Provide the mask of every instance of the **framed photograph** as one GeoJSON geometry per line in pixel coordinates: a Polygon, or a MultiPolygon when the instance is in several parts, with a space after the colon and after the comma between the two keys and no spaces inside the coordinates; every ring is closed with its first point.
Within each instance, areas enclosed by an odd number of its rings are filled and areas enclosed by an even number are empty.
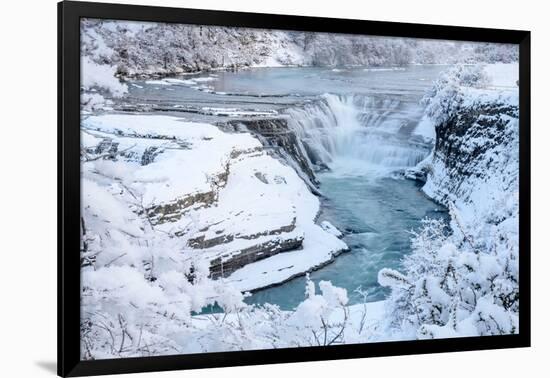
{"type": "Polygon", "coordinates": [[[74,376],[519,347],[530,346],[530,33],[522,31],[79,2],[58,3],[59,35],[59,192],[58,375],[74,376]]]}

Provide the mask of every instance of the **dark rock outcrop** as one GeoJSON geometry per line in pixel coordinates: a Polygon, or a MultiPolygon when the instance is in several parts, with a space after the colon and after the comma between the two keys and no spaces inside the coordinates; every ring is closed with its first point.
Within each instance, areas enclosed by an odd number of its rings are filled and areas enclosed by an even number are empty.
{"type": "Polygon", "coordinates": [[[201,192],[182,197],[169,203],[152,206],[146,210],[146,214],[153,225],[169,222],[174,222],[180,219],[182,214],[188,209],[208,206],[214,203],[217,194],[213,191],[209,191],[207,192],[201,192]]]}
{"type": "MultiPolygon", "coordinates": [[[[236,239],[240,239],[251,240],[256,239],[262,236],[269,236],[280,235],[284,233],[292,232],[295,228],[296,218],[294,218],[291,224],[282,226],[278,228],[272,230],[268,230],[252,234],[243,235],[239,234],[222,234],[210,239],[206,239],[205,235],[201,235],[190,239],[188,243],[189,246],[196,249],[201,249],[210,248],[222,244],[229,243],[236,239]]],[[[202,231],[206,231],[206,229],[202,231]]]]}
{"type": "Polygon", "coordinates": [[[211,261],[210,270],[210,275],[212,278],[227,277],[236,270],[246,265],[262,259],[267,258],[276,254],[302,248],[303,236],[287,238],[281,237],[275,238],[263,243],[257,244],[243,249],[226,259],[222,256],[211,261]]]}
{"type": "Polygon", "coordinates": [[[519,117],[519,108],[508,103],[507,102],[480,102],[471,106],[461,108],[450,116],[446,121],[436,127],[436,141],[434,151],[433,165],[426,168],[433,183],[435,199],[444,203],[449,195],[455,197],[468,198],[471,185],[466,183],[472,180],[484,180],[496,170],[501,170],[502,166],[513,167],[512,163],[507,165],[503,164],[503,160],[514,159],[514,152],[517,148],[517,121],[519,117]]]}
{"type": "MultiPolygon", "coordinates": [[[[307,154],[301,142],[293,131],[289,129],[286,118],[259,118],[257,119],[241,119],[228,121],[227,123],[237,129],[243,126],[248,130],[258,136],[264,145],[272,150],[296,170],[300,176],[305,175],[310,183],[316,186],[319,184],[308,159],[307,154]]],[[[315,193],[318,191],[312,188],[315,193]]]]}

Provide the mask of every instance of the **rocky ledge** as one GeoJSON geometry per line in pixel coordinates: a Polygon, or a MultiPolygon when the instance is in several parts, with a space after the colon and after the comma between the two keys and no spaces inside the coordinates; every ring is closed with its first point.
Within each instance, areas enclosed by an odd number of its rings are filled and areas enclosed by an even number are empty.
{"type": "Polygon", "coordinates": [[[244,126],[258,137],[242,132],[224,132],[214,125],[186,122],[174,117],[163,116],[118,114],[88,117],[82,124],[85,159],[93,159],[99,163],[109,160],[117,170],[112,177],[106,177],[105,185],[112,181],[124,182],[124,188],[131,194],[126,204],[140,220],[145,219],[160,237],[181,239],[182,253],[188,254],[192,261],[203,261],[209,265],[211,277],[228,280],[244,292],[280,283],[330,262],[339,253],[348,247],[334,235],[315,223],[320,202],[297,172],[308,166],[294,135],[289,132],[283,120],[250,121],[244,126]],[[293,161],[296,170],[275,157],[272,149],[264,147],[258,138],[268,138],[267,146],[277,146],[276,155],[293,161]],[[124,181],[117,174],[125,172],[124,181]]]}
{"type": "Polygon", "coordinates": [[[227,124],[236,129],[242,129],[243,127],[258,137],[265,147],[284,161],[290,166],[295,168],[296,173],[304,179],[314,193],[318,193],[317,188],[319,183],[308,159],[306,150],[294,132],[290,129],[286,118],[267,118],[263,118],[241,119],[228,121],[227,124]]]}
{"type": "MultiPolygon", "coordinates": [[[[472,195],[486,195],[490,193],[476,193],[475,188],[480,186],[478,182],[485,182],[484,186],[489,186],[489,181],[497,176],[499,182],[492,183],[493,187],[503,192],[513,192],[515,189],[518,166],[517,159],[519,109],[517,101],[507,96],[496,97],[487,95],[478,98],[475,102],[461,107],[436,127],[436,141],[432,161],[423,168],[427,174],[427,182],[424,189],[430,196],[443,203],[460,200],[468,202],[472,195]]],[[[487,201],[493,200],[488,196],[487,201]]]]}

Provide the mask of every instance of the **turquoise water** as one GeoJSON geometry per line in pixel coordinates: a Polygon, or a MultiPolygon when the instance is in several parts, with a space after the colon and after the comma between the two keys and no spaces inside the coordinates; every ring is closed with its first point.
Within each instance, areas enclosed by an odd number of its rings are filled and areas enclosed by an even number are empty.
{"type": "MultiPolygon", "coordinates": [[[[322,219],[326,219],[346,233],[343,239],[351,250],[342,254],[332,263],[317,271],[311,273],[310,278],[314,281],[328,280],[337,286],[347,288],[351,303],[363,302],[363,296],[355,291],[359,288],[367,294],[366,301],[375,301],[384,299],[388,292],[377,283],[377,275],[379,270],[386,267],[399,269],[404,255],[410,253],[410,231],[418,229],[421,219],[426,217],[435,218],[447,218],[446,210],[426,197],[420,190],[421,186],[414,181],[391,177],[369,178],[367,171],[364,175],[342,175],[334,172],[320,175],[321,187],[324,195],[322,219]]],[[[279,286],[257,292],[247,299],[247,303],[274,303],[285,309],[292,309],[304,299],[305,278],[301,277],[279,286]]]]}

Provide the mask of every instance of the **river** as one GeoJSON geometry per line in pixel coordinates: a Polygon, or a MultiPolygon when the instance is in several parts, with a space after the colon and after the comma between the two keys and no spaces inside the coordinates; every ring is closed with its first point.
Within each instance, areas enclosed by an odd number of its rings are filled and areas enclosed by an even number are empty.
{"type": "MultiPolygon", "coordinates": [[[[410,251],[411,231],[418,229],[423,218],[447,218],[446,210],[422,194],[420,183],[403,178],[402,171],[415,165],[429,155],[433,142],[417,131],[424,111],[419,101],[445,66],[412,66],[403,68],[261,68],[235,72],[221,72],[184,76],[175,80],[137,81],[132,83],[127,104],[169,112],[184,112],[187,119],[216,123],[231,117],[264,117],[283,116],[302,142],[320,183],[322,209],[318,221],[328,220],[345,234],[343,238],[350,250],[336,258],[334,262],[310,274],[312,281],[329,280],[336,285],[347,289],[351,304],[363,301],[377,301],[385,298],[388,292],[377,283],[377,273],[383,267],[399,269],[403,259],[410,251]]],[[[304,299],[305,277],[300,277],[278,286],[258,291],[247,299],[247,303],[270,303],[279,305],[283,309],[292,309],[304,299]]]]}

